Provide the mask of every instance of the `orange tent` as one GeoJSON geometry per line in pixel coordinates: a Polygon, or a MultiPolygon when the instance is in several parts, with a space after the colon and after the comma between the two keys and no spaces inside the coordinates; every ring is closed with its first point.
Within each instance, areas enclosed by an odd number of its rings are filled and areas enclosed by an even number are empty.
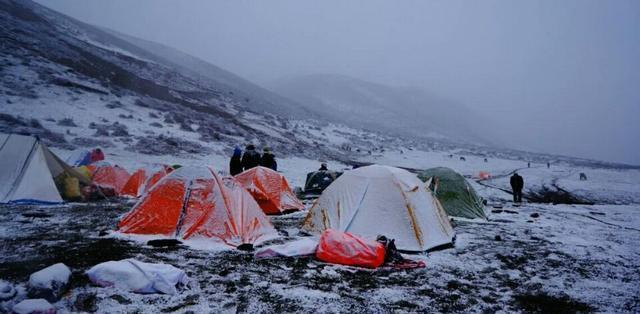
{"type": "Polygon", "coordinates": [[[304,209],[304,205],[300,202],[290,188],[288,183],[284,176],[277,172],[265,167],[254,167],[235,176],[236,180],[249,191],[265,213],[271,215],[300,210],[304,209]]]}
{"type": "Polygon", "coordinates": [[[355,266],[370,268],[376,268],[382,265],[385,260],[385,246],[377,241],[367,240],[354,235],[348,232],[343,232],[331,229],[327,229],[321,234],[317,250],[316,251],[316,256],[319,260],[330,263],[355,266]]]}
{"type": "Polygon", "coordinates": [[[277,237],[277,232],[266,215],[261,210],[248,192],[232,179],[223,181],[208,167],[182,167],[163,178],[146,193],[130,212],[125,215],[118,225],[120,232],[132,234],[157,235],[180,238],[184,240],[197,239],[206,239],[236,247],[242,244],[256,244],[277,237]]]}
{"type": "Polygon", "coordinates": [[[104,162],[97,164],[93,164],[88,168],[92,170],[92,179],[93,183],[102,188],[108,188],[113,189],[117,196],[119,195],[130,176],[128,172],[125,169],[118,166],[112,166],[108,163],[104,162]]]}
{"type": "Polygon", "coordinates": [[[131,175],[121,191],[121,194],[132,197],[140,197],[144,193],[148,191],[152,186],[169,173],[173,170],[169,167],[164,165],[158,165],[158,166],[147,168],[141,168],[136,171],[131,175]]]}
{"type": "Polygon", "coordinates": [[[491,178],[491,176],[488,172],[482,171],[480,171],[477,176],[478,179],[481,180],[486,180],[491,178]]]}
{"type": "Polygon", "coordinates": [[[108,162],[106,161],[99,161],[86,165],[86,166],[92,174],[96,171],[97,168],[102,167],[108,166],[112,165],[108,162]]]}

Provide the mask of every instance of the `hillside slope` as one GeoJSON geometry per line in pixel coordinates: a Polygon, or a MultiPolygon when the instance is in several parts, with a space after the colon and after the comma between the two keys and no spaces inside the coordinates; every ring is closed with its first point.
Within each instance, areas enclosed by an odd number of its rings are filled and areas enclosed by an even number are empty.
{"type": "Polygon", "coordinates": [[[479,119],[475,113],[460,104],[431,95],[419,89],[401,88],[393,87],[341,75],[317,74],[284,79],[274,82],[271,87],[278,93],[295,100],[308,110],[321,117],[334,121],[338,121],[354,127],[358,127],[426,138],[432,137],[475,142],[482,141],[483,137],[479,136],[475,125],[479,119]]]}
{"type": "Polygon", "coordinates": [[[160,60],[165,64],[171,64],[175,69],[188,76],[196,77],[199,81],[226,91],[231,95],[235,95],[238,100],[243,101],[243,105],[253,111],[275,113],[287,117],[303,117],[309,114],[307,110],[291,100],[283,97],[248,81],[230,72],[198,58],[171,47],[131,36],[118,32],[112,30],[104,29],[105,32],[145,50],[151,52],[156,60],[160,60]]]}
{"type": "Polygon", "coordinates": [[[282,112],[294,112],[292,102],[254,85],[226,71],[168,48],[156,49],[159,45],[147,43],[139,47],[130,37],[118,36],[53,11],[33,2],[0,0],[0,36],[2,40],[0,52],[0,132],[20,132],[40,135],[50,145],[67,149],[96,146],[115,147],[148,154],[206,153],[251,142],[270,146],[282,154],[335,155],[336,151],[317,148],[320,137],[307,133],[300,135],[292,134],[292,122],[282,112]]]}

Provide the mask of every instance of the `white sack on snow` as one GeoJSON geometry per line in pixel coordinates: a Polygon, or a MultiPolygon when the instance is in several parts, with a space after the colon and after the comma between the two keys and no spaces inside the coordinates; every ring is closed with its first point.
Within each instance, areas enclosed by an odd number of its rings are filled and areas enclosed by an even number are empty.
{"type": "Polygon", "coordinates": [[[133,259],[126,259],[119,261],[112,261],[106,262],[96,265],[87,271],[86,273],[94,284],[105,287],[113,287],[139,293],[156,293],[177,294],[176,286],[178,283],[187,284],[188,278],[185,272],[171,265],[165,264],[144,263],[133,259]]]}
{"type": "Polygon", "coordinates": [[[316,238],[304,238],[298,240],[279,245],[275,245],[266,247],[259,250],[255,253],[255,257],[262,258],[280,256],[288,256],[286,257],[299,256],[310,255],[315,254],[318,244],[319,240],[316,238]]]}
{"type": "Polygon", "coordinates": [[[66,285],[68,283],[71,272],[69,268],[65,264],[61,263],[57,263],[41,270],[30,275],[29,280],[29,286],[33,288],[42,289],[54,289],[54,283],[58,286],[66,285]]]}
{"type": "Polygon", "coordinates": [[[54,306],[44,299],[28,299],[22,301],[14,306],[12,310],[18,314],[29,314],[33,313],[46,314],[55,314],[56,310],[54,306]]]}

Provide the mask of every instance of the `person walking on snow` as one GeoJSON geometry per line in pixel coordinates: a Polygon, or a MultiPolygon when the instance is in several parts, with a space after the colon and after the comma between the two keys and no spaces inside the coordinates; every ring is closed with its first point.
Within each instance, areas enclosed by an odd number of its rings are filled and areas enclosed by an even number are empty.
{"type": "Polygon", "coordinates": [[[242,155],[241,164],[244,171],[245,171],[258,166],[260,163],[260,154],[255,150],[255,146],[253,144],[249,144],[248,146],[247,144],[244,154],[242,155]]]}
{"type": "Polygon", "coordinates": [[[510,180],[510,184],[512,188],[514,202],[522,202],[522,191],[524,184],[523,177],[521,176],[516,172],[511,176],[510,180]]]}
{"type": "Polygon", "coordinates": [[[242,150],[238,147],[235,147],[233,154],[230,160],[229,168],[230,172],[231,175],[234,176],[242,172],[243,170],[241,158],[242,154],[242,150]]]}
{"type": "Polygon", "coordinates": [[[263,154],[260,160],[260,165],[264,167],[269,168],[275,171],[277,171],[277,163],[275,159],[275,155],[271,153],[270,149],[266,146],[263,150],[263,154]]]}

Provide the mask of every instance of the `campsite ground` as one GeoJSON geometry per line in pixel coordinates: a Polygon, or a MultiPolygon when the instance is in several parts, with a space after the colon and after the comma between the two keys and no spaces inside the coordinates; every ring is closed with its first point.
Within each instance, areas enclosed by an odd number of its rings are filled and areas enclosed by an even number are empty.
{"type": "MultiPolygon", "coordinates": [[[[112,202],[90,205],[73,205],[40,209],[17,206],[4,208],[0,220],[2,243],[0,250],[0,278],[23,286],[30,273],[57,262],[65,262],[74,272],[70,291],[56,306],[64,311],[90,310],[93,299],[99,312],[139,312],[143,313],[172,312],[317,312],[472,311],[476,312],[515,311],[569,312],[582,311],[636,312],[640,305],[640,249],[634,244],[640,242],[640,223],[635,206],[585,206],[529,204],[521,207],[505,207],[491,215],[491,222],[456,222],[457,241],[454,248],[422,255],[407,255],[426,262],[426,268],[414,270],[379,269],[375,271],[325,264],[310,258],[288,258],[256,259],[249,253],[234,251],[212,252],[182,248],[156,248],[115,238],[106,233],[116,225],[119,216],[131,207],[131,202],[112,202]],[[143,261],[168,263],[186,270],[192,283],[178,295],[142,295],[92,286],[82,273],[99,262],[134,257],[143,261]],[[89,302],[76,302],[79,295],[89,296],[89,302]]],[[[298,213],[272,219],[279,230],[288,230],[293,238],[303,215],[298,213]]]]}
{"type": "MultiPolygon", "coordinates": [[[[2,206],[0,220],[0,278],[19,286],[22,294],[29,274],[59,261],[67,264],[73,271],[71,290],[55,305],[63,312],[94,310],[101,312],[336,312],[497,312],[570,312],[583,311],[640,312],[640,250],[636,244],[640,242],[640,194],[637,170],[578,168],[568,164],[554,165],[549,169],[537,164],[520,171],[525,178],[526,192],[537,192],[554,185],[596,202],[599,205],[559,205],[532,203],[513,208],[504,189],[508,188],[508,172],[524,167],[522,161],[490,160],[486,163],[479,157],[468,156],[465,162],[449,157],[448,153],[411,151],[374,156],[365,161],[416,168],[425,168],[441,165],[451,167],[469,177],[482,170],[493,174],[495,178],[481,184],[473,183],[480,195],[489,200],[490,221],[456,221],[457,240],[454,248],[406,257],[425,261],[426,268],[413,270],[379,269],[374,271],[321,263],[311,257],[255,259],[252,254],[238,251],[202,251],[183,246],[171,248],[154,248],[141,243],[127,241],[111,234],[119,218],[133,206],[133,202],[124,200],[89,204],[70,204],[58,207],[2,206]],[[192,282],[177,295],[143,295],[92,286],[83,272],[102,261],[136,258],[143,261],[168,263],[185,270],[192,282]],[[587,172],[590,181],[578,181],[578,172],[587,172]]],[[[305,173],[316,168],[318,161],[299,158],[279,159],[282,170],[294,187],[302,185],[305,173]]],[[[298,231],[305,212],[271,218],[283,236],[282,241],[300,237],[298,231]]],[[[130,169],[142,162],[126,151],[112,151],[107,158],[130,169]]],[[[226,158],[207,156],[205,160],[189,156],[176,161],[185,164],[210,164],[219,169],[225,169],[226,158]]],[[[144,162],[170,162],[160,156],[144,162]]],[[[329,166],[334,169],[345,166],[333,161],[329,166]]],[[[0,303],[6,310],[12,302],[0,303]]]]}

